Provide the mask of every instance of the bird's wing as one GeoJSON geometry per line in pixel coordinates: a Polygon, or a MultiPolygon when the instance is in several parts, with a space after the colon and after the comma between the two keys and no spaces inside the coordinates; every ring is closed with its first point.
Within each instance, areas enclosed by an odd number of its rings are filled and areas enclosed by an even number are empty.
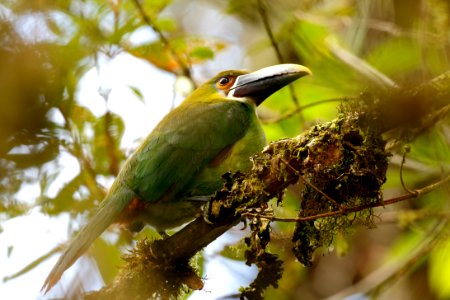
{"type": "Polygon", "coordinates": [[[114,220],[132,198],[137,194],[145,201],[156,201],[166,194],[174,196],[185,188],[189,181],[224,149],[239,140],[245,133],[249,124],[249,112],[250,108],[247,104],[234,101],[217,101],[212,103],[192,103],[188,105],[183,105],[173,111],[164,119],[160,123],[125,165],[96,214],[71,242],[50,273],[46,280],[42,289],[47,293],[60,278],[63,273],[114,220]]]}
{"type": "Polygon", "coordinates": [[[252,109],[248,104],[242,102],[230,100],[183,104],[165,117],[130,160],[124,173],[124,182],[145,201],[157,201],[163,197],[174,197],[184,190],[191,179],[197,174],[224,149],[230,146],[243,137],[249,126],[252,109]]]}

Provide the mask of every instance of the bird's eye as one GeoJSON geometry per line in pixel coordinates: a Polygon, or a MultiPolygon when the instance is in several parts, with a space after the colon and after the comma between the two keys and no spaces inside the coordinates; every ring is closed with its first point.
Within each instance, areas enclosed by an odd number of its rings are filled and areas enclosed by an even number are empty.
{"type": "Polygon", "coordinates": [[[221,90],[226,91],[230,89],[234,83],[236,77],[231,75],[225,75],[221,77],[215,83],[217,88],[221,90]]]}
{"type": "Polygon", "coordinates": [[[221,77],[218,81],[217,83],[221,86],[226,86],[230,81],[230,77],[228,76],[223,76],[225,77],[221,77]]]}

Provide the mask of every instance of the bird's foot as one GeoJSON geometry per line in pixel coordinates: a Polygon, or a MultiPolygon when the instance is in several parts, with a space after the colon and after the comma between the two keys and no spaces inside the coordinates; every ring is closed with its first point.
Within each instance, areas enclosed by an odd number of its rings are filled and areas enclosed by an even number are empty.
{"type": "Polygon", "coordinates": [[[206,204],[202,206],[202,210],[203,218],[205,222],[211,225],[215,224],[214,223],[211,219],[212,215],[212,203],[213,202],[209,201],[205,203],[206,204]]]}
{"type": "Polygon", "coordinates": [[[210,201],[212,197],[212,195],[207,195],[203,196],[192,196],[185,199],[188,201],[193,201],[206,202],[210,202],[210,201]]]}

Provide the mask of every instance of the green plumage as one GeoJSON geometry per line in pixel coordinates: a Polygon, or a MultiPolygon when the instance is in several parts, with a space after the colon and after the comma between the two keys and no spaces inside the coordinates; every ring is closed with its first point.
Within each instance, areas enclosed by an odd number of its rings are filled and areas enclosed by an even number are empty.
{"type": "Polygon", "coordinates": [[[146,202],[144,211],[132,221],[135,223],[143,221],[160,230],[177,226],[182,224],[194,216],[202,202],[196,201],[190,201],[186,202],[186,198],[190,197],[211,195],[222,186],[221,175],[229,171],[246,170],[250,167],[249,157],[262,149],[265,143],[265,137],[256,117],[254,105],[240,101],[218,98],[208,102],[195,102],[187,101],[167,115],[148,137],[138,150],[127,162],[117,178],[129,187],[136,195],[140,199],[146,202]],[[252,139],[249,144],[246,139],[252,139]]]}
{"type": "MultiPolygon", "coordinates": [[[[246,134],[254,114],[254,108],[243,102],[218,99],[219,100],[209,103],[185,103],[173,111],[161,122],[127,163],[120,176],[125,183],[143,200],[151,202],[156,202],[168,192],[172,195],[175,201],[188,194],[191,185],[196,183],[191,180],[209,164],[224,148],[231,146],[246,134]]],[[[260,148],[261,144],[258,140],[255,148],[260,148]]]]}
{"type": "Polygon", "coordinates": [[[58,281],[62,274],[112,222],[125,223],[136,229],[147,223],[160,231],[181,225],[199,215],[201,206],[223,183],[221,177],[225,172],[246,171],[251,167],[250,157],[262,149],[266,142],[264,134],[255,113],[256,106],[276,90],[309,72],[305,67],[294,65],[281,65],[263,69],[254,73],[235,71],[222,72],[198,88],[178,107],[169,113],[155,128],[131,157],[127,160],[97,212],[84,228],[78,233],[61,256],[44,283],[43,289],[47,291],[58,281]]]}

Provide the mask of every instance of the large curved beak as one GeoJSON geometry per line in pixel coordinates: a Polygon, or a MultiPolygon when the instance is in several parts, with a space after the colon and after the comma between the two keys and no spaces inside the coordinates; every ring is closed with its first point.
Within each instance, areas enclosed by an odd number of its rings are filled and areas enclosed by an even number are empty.
{"type": "Polygon", "coordinates": [[[240,97],[246,97],[252,99],[255,103],[257,105],[261,104],[265,99],[283,87],[296,80],[306,75],[311,75],[312,73],[308,68],[297,64],[280,64],[261,69],[254,72],[238,76],[233,86],[230,90],[229,96],[240,97]]]}

